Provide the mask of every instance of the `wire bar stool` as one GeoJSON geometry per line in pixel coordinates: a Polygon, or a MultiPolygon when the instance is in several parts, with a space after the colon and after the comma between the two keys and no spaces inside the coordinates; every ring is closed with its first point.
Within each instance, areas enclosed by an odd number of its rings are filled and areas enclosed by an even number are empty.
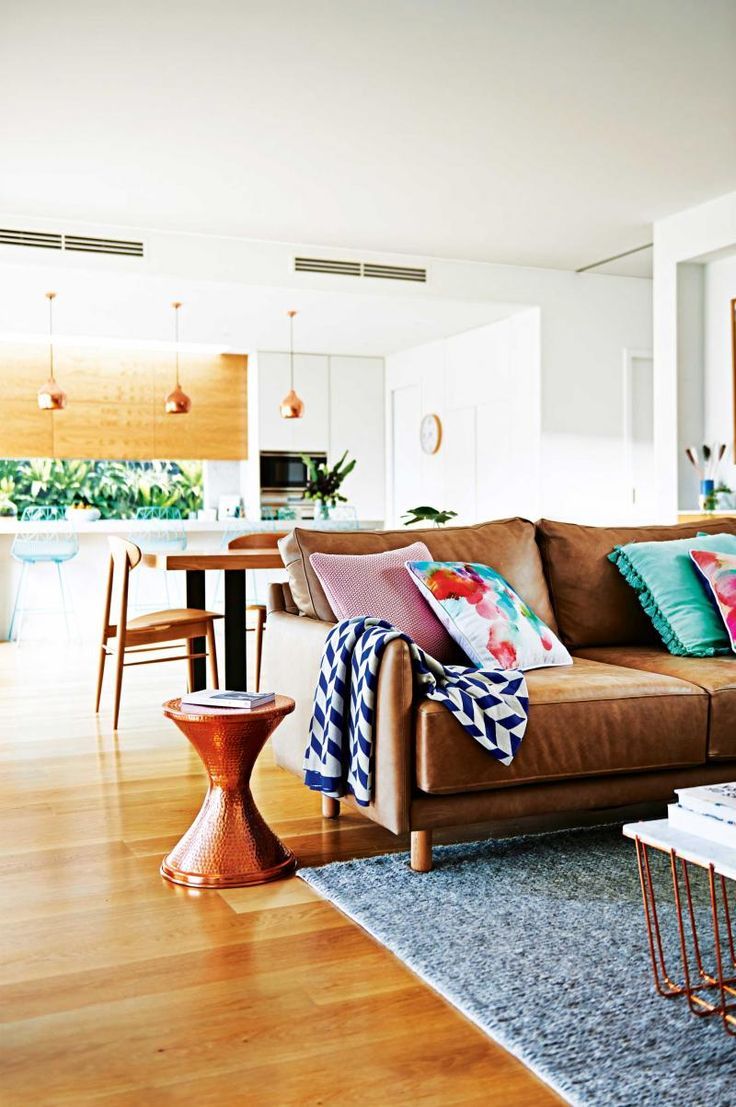
{"type": "Polygon", "coordinates": [[[49,609],[26,607],[25,598],[30,570],[40,564],[55,564],[67,637],[70,637],[69,615],[73,613],[73,608],[67,597],[62,570],[62,565],[76,556],[79,550],[78,534],[66,518],[64,505],[40,505],[25,507],[20,521],[23,528],[16,533],[11,548],[11,556],[21,564],[21,572],[16,592],[8,635],[9,640],[20,641],[24,616],[30,612],[41,612],[49,609]]]}

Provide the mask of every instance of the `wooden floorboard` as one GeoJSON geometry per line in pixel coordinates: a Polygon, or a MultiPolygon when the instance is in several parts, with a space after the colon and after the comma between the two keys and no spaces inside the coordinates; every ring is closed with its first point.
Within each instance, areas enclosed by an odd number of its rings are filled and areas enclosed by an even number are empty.
{"type": "MultiPolygon", "coordinates": [[[[108,698],[99,717],[91,712],[94,657],[89,647],[35,644],[20,647],[0,643],[0,1101],[4,1106],[96,1104],[118,1107],[158,1105],[378,1105],[546,1107],[561,1101],[356,925],[297,878],[266,886],[216,893],[175,888],[160,878],[157,867],[199,809],[204,779],[196,756],[173,725],[162,718],[159,704],[179,691],[183,675],[179,666],[152,666],[126,674],[120,731],[112,734],[108,698]]],[[[407,844],[353,812],[334,822],[321,820],[319,799],[274,765],[266,749],[255,772],[254,793],[264,815],[306,865],[406,848],[407,844]]]]}

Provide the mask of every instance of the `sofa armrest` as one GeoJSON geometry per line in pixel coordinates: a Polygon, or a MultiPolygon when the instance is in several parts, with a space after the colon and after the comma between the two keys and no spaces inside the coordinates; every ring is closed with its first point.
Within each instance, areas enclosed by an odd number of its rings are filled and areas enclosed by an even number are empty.
{"type": "Polygon", "coordinates": [[[291,614],[299,614],[298,609],[293,600],[292,594],[288,583],[284,582],[270,583],[268,592],[267,609],[268,612],[287,612],[291,614]]]}
{"type": "MultiPolygon", "coordinates": [[[[413,710],[413,677],[408,645],[402,641],[393,641],[387,646],[382,659],[377,689],[374,740],[374,799],[369,807],[362,809],[367,816],[397,834],[408,830],[412,783],[414,715],[413,710]]],[[[325,640],[334,624],[271,608],[263,640],[262,687],[292,697],[296,702],[296,710],[284,719],[271,739],[276,763],[301,777],[314,696],[325,640]]]]}

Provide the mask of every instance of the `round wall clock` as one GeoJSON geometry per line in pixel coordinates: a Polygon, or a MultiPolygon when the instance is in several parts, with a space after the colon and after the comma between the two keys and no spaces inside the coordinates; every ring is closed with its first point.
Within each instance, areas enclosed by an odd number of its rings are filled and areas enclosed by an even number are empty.
{"type": "Polygon", "coordinates": [[[442,438],[442,426],[441,421],[438,415],[431,413],[424,416],[421,421],[420,430],[420,437],[421,447],[424,452],[428,454],[435,454],[439,449],[442,438]]]}

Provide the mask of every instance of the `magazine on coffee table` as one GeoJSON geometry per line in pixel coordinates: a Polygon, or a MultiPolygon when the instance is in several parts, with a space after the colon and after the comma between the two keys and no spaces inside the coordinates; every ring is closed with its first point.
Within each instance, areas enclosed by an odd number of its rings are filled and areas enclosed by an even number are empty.
{"type": "Polygon", "coordinates": [[[723,783],[675,790],[678,797],[679,806],[697,814],[717,819],[724,822],[736,824],[736,782],[723,783]]]}
{"type": "Polygon", "coordinates": [[[214,709],[219,710],[223,709],[241,711],[246,711],[272,703],[275,699],[275,693],[271,692],[254,693],[242,691],[232,691],[220,689],[212,689],[188,693],[180,698],[182,707],[208,708],[208,712],[214,709]]]}

